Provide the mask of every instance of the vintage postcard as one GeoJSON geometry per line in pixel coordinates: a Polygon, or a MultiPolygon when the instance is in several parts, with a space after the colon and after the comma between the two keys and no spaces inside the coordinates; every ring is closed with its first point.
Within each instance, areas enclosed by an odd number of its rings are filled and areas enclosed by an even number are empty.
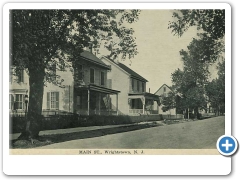
{"type": "MultiPolygon", "coordinates": [[[[216,145],[220,136],[231,133],[231,61],[230,57],[231,49],[231,38],[225,38],[231,36],[231,7],[226,4],[154,4],[120,4],[118,9],[109,3],[90,4],[50,4],[49,9],[42,4],[27,4],[27,8],[22,4],[14,3],[5,5],[4,10],[4,20],[7,27],[5,43],[7,44],[5,57],[9,65],[8,72],[9,76],[8,80],[9,88],[4,96],[9,97],[8,108],[9,128],[4,129],[9,136],[8,143],[8,157],[17,159],[29,155],[36,158],[45,155],[61,155],[67,161],[73,158],[65,155],[75,155],[85,162],[87,158],[111,161],[139,157],[135,164],[142,158],[147,162],[152,161],[154,157],[167,161],[175,157],[182,159],[184,155],[191,155],[201,161],[201,157],[207,157],[211,162],[207,167],[219,162],[225,161],[227,167],[232,161],[221,156],[216,145]]],[[[235,147],[227,141],[224,145],[227,149],[235,147]]],[[[222,170],[212,172],[217,174],[226,173],[229,169],[222,170]]]]}

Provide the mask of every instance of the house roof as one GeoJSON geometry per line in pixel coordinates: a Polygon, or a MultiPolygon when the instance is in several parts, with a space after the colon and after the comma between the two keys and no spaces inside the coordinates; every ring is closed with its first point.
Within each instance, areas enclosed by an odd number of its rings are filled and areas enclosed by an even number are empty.
{"type": "Polygon", "coordinates": [[[167,84],[163,84],[154,94],[156,94],[164,85],[167,86],[173,93],[173,91],[167,84]]]}
{"type": "Polygon", "coordinates": [[[125,65],[121,63],[117,63],[119,64],[116,63],[119,67],[126,71],[128,73],[134,78],[136,78],[142,80],[146,82],[148,82],[148,80],[147,80],[137,73],[125,65]]]}
{"type": "Polygon", "coordinates": [[[104,56],[101,57],[108,61],[112,63],[123,71],[128,74],[132,77],[143,81],[148,82],[148,80],[147,80],[137,73],[125,65],[119,62],[117,63],[110,59],[104,56]]]}
{"type": "Polygon", "coordinates": [[[91,52],[84,50],[80,55],[82,58],[86,60],[96,64],[100,66],[104,67],[110,70],[111,69],[110,66],[107,65],[101,60],[93,54],[91,52]]]}

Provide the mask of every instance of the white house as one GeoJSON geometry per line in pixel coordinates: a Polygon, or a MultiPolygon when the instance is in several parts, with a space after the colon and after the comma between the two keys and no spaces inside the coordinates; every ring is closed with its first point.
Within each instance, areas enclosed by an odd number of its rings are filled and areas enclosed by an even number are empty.
{"type": "MultiPolygon", "coordinates": [[[[169,92],[173,92],[171,88],[165,84],[163,84],[155,93],[155,95],[157,95],[161,97],[161,98],[163,97],[167,97],[169,92]]],[[[175,115],[177,114],[176,109],[176,108],[171,109],[167,111],[163,111],[162,109],[163,105],[162,105],[158,106],[159,111],[158,109],[159,114],[168,115],[175,115]]]]}
{"type": "MultiPolygon", "coordinates": [[[[44,89],[42,111],[45,116],[53,115],[57,113],[75,113],[84,115],[99,114],[97,115],[106,114],[118,114],[118,101],[115,102],[115,112],[111,111],[110,106],[110,96],[116,96],[115,99],[119,99],[117,98],[119,91],[107,87],[107,75],[108,71],[111,71],[111,67],[105,64],[98,58],[89,51],[85,51],[80,55],[80,59],[76,61],[72,65],[73,69],[71,72],[69,67],[64,71],[55,70],[56,75],[60,75],[60,79],[64,80],[60,87],[51,83],[46,83],[44,89]]],[[[24,113],[26,106],[24,99],[25,94],[29,92],[29,79],[27,73],[23,70],[15,77],[11,71],[10,75],[10,103],[9,105],[10,113],[24,113]]]]}
{"type": "MultiPolygon", "coordinates": [[[[120,91],[118,96],[119,100],[118,108],[119,114],[128,115],[154,114],[158,114],[158,111],[153,109],[154,102],[157,102],[159,105],[159,96],[157,95],[146,92],[146,84],[148,81],[143,77],[128,67],[121,63],[117,61],[110,60],[109,58],[103,56],[101,59],[103,62],[111,67],[111,71],[107,73],[107,80],[108,88],[116,89],[120,91]]],[[[115,105],[117,100],[116,97],[112,96],[111,95],[112,109],[116,109],[115,105]]]]}

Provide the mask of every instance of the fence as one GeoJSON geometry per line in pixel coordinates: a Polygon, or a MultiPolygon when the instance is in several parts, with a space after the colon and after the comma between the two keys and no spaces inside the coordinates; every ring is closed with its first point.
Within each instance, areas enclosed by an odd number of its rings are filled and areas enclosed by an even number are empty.
{"type": "Polygon", "coordinates": [[[182,114],[178,114],[174,115],[162,115],[163,119],[168,119],[166,120],[171,119],[183,119],[184,117],[184,115],[182,114]]]}

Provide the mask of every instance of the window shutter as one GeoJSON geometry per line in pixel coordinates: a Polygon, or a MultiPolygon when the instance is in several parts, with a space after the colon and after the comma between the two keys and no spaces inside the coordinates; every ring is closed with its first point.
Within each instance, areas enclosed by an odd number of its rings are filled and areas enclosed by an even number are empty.
{"type": "Polygon", "coordinates": [[[59,92],[56,92],[56,109],[59,109],[59,92]]]}
{"type": "Polygon", "coordinates": [[[50,92],[47,92],[47,109],[50,109],[50,92]]]}

